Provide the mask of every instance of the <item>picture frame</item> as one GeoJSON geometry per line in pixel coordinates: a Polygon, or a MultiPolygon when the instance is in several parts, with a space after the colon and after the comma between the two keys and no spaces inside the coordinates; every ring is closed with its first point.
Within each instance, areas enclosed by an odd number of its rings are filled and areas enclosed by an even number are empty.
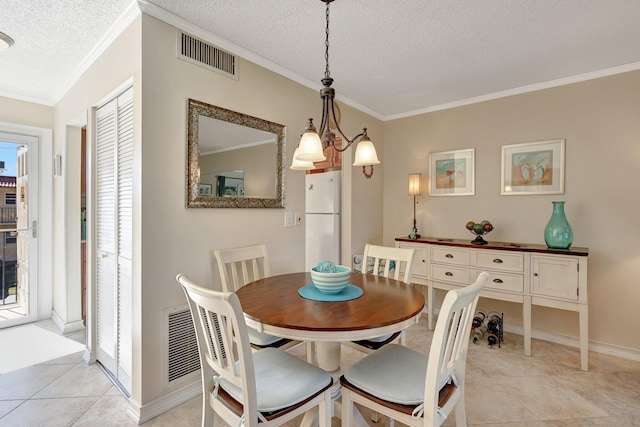
{"type": "Polygon", "coordinates": [[[475,148],[470,148],[429,154],[429,192],[431,196],[462,196],[475,195],[475,148]]]}
{"type": "Polygon", "coordinates": [[[565,144],[565,139],[552,140],[506,145],[502,147],[501,195],[527,195],[564,194],[565,144]]]}
{"type": "Polygon", "coordinates": [[[198,184],[198,195],[201,196],[209,195],[209,196],[213,194],[213,185],[211,184],[198,184]]]}

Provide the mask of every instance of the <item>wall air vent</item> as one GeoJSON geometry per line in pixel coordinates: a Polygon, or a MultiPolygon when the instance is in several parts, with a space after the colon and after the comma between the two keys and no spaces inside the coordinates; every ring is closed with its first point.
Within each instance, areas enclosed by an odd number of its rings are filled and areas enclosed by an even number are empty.
{"type": "Polygon", "coordinates": [[[184,305],[164,310],[167,328],[167,344],[165,348],[167,349],[166,368],[167,381],[170,385],[174,381],[180,379],[185,380],[197,378],[197,374],[200,368],[200,362],[196,336],[190,312],[187,305],[184,305]]]}
{"type": "Polygon", "coordinates": [[[236,57],[232,54],[182,31],[177,31],[177,54],[178,58],[235,79],[238,79],[238,66],[236,57]]]}

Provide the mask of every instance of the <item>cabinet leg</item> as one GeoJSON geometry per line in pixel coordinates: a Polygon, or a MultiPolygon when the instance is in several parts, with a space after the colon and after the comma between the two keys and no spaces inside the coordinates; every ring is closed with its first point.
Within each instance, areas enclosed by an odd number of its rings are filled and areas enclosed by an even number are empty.
{"type": "Polygon", "coordinates": [[[531,356],[531,296],[525,296],[523,303],[523,318],[524,340],[524,352],[525,356],[531,356]]]}
{"type": "Polygon", "coordinates": [[[588,346],[589,342],[588,333],[588,306],[581,304],[579,310],[579,319],[580,341],[581,366],[581,370],[588,371],[588,346]]]}

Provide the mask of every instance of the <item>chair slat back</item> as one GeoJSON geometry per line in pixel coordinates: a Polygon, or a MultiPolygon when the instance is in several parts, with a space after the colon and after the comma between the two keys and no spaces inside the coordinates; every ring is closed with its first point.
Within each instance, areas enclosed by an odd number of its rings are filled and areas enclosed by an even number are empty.
{"type": "Polygon", "coordinates": [[[234,292],[248,283],[270,276],[269,262],[266,245],[262,244],[252,246],[226,249],[218,249],[214,250],[214,254],[220,274],[222,287],[225,292],[234,292]]]}
{"type": "Polygon", "coordinates": [[[366,244],[365,247],[362,262],[362,272],[367,273],[369,258],[374,259],[373,274],[377,275],[380,270],[381,261],[385,260],[384,266],[382,272],[385,277],[392,278],[396,280],[401,280],[406,283],[410,283],[412,265],[413,261],[414,249],[408,248],[400,248],[380,246],[376,245],[366,244]],[[395,269],[390,269],[392,260],[395,264],[395,269]],[[401,271],[405,271],[401,279],[400,277],[401,271]]]}
{"type": "Polygon", "coordinates": [[[210,382],[216,374],[243,389],[245,414],[257,414],[257,400],[255,384],[255,376],[250,344],[243,313],[237,294],[230,292],[220,292],[199,286],[183,275],[179,275],[177,279],[185,293],[189,306],[196,332],[201,363],[203,381],[210,382]]]}
{"type": "MultiPolygon", "coordinates": [[[[424,419],[432,419],[439,409],[438,404],[439,392],[448,381],[464,381],[465,375],[466,360],[471,326],[480,291],[486,282],[489,276],[486,272],[482,272],[473,284],[464,288],[449,291],[446,295],[440,310],[429,354],[425,385],[424,419]]],[[[460,393],[456,390],[447,401],[443,412],[448,414],[460,397],[460,393]]]]}

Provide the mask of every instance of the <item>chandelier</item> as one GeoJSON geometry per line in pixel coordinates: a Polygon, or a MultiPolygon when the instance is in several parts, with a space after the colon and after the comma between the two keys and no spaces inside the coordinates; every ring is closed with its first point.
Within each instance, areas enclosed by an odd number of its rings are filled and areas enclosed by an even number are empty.
{"type": "Polygon", "coordinates": [[[324,153],[325,148],[331,147],[338,152],[342,152],[349,148],[353,143],[358,142],[356,149],[353,166],[362,166],[362,171],[366,178],[371,178],[373,174],[373,165],[379,164],[375,148],[371,140],[368,136],[366,127],[352,139],[348,138],[340,128],[339,121],[336,117],[335,91],[331,86],[334,80],[330,77],[329,62],[329,5],[333,0],[320,0],[326,4],[325,56],[326,67],[324,77],[321,81],[324,87],[319,91],[322,99],[322,120],[318,131],[313,123],[313,119],[309,118],[308,124],[294,153],[291,169],[308,170],[315,168],[313,162],[326,160],[324,153]],[[330,123],[346,143],[340,147],[336,147],[336,134],[330,129],[330,123]],[[370,166],[370,172],[366,171],[366,166],[370,166]]]}

